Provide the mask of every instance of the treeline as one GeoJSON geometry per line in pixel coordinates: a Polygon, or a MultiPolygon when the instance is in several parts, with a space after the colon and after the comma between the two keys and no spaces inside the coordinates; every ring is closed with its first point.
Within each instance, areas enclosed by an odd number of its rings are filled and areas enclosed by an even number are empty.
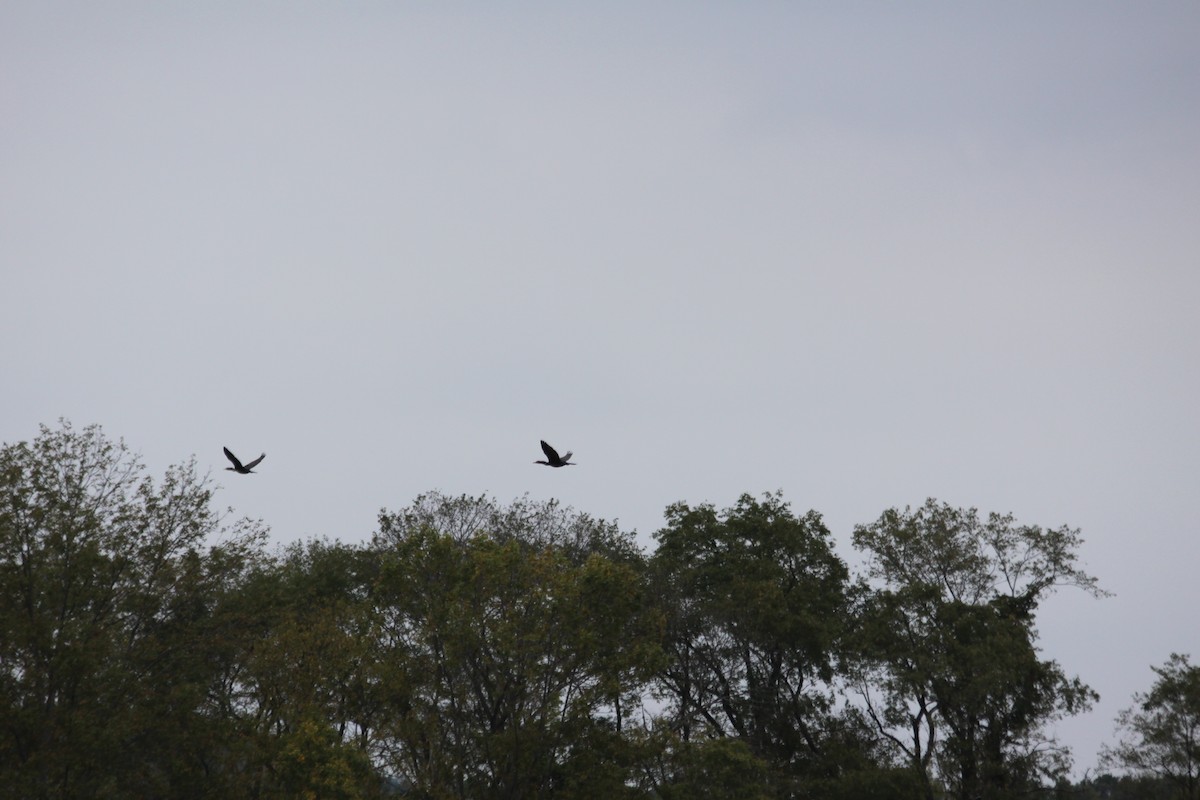
{"type": "Polygon", "coordinates": [[[1048,593],[1067,584],[1097,594],[1096,581],[1078,568],[1079,531],[1037,527],[932,501],[914,509],[892,509],[854,531],[854,545],[866,555],[866,573],[852,576],[818,513],[794,514],[780,496],[742,497],[730,509],[672,504],[650,554],[614,525],[546,503],[425,495],[402,511],[382,513],[373,539],[360,545],[318,540],[271,553],[258,525],[225,519],[212,505],[212,488],[190,462],[153,481],[122,443],[65,424],[0,451],[0,794],[13,797],[618,798],[1000,798],[1061,793],[1070,754],[1046,735],[1048,723],[1087,708],[1096,694],[1037,650],[1036,611],[1048,593]]]}

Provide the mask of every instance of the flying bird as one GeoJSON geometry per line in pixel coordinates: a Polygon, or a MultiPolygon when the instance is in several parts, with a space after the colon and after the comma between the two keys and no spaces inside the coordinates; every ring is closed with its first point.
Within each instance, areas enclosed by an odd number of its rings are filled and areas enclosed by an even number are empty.
{"type": "Polygon", "coordinates": [[[568,460],[572,457],[572,452],[568,451],[564,456],[560,457],[556,450],[543,440],[539,443],[548,460],[539,460],[533,463],[541,464],[557,468],[574,464],[568,460]]]}
{"type": "Polygon", "coordinates": [[[227,458],[232,462],[233,466],[225,468],[226,470],[233,471],[240,474],[251,474],[253,468],[259,464],[265,457],[265,452],[256,459],[245,465],[242,464],[238,459],[227,447],[222,447],[227,458]]]}

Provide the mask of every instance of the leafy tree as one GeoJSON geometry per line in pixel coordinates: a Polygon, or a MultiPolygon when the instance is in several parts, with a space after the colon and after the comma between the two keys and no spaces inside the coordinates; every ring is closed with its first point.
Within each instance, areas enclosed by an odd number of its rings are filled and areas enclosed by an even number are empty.
{"type": "Polygon", "coordinates": [[[324,720],[310,717],[292,723],[286,731],[276,736],[267,774],[270,779],[259,782],[252,794],[264,798],[303,798],[307,800],[350,800],[381,795],[382,785],[373,772],[365,753],[347,745],[324,720]]]}
{"type": "Polygon", "coordinates": [[[1178,795],[1175,789],[1164,779],[1152,776],[1131,776],[1127,775],[1115,776],[1106,773],[1094,778],[1086,777],[1074,785],[1062,780],[1056,788],[1053,797],[1074,800],[1171,800],[1178,795]]]}
{"type": "Polygon", "coordinates": [[[1136,705],[1121,712],[1116,721],[1123,735],[1116,747],[1106,747],[1102,754],[1102,763],[1128,770],[1141,777],[1157,777],[1174,785],[1177,797],[1193,800],[1200,797],[1200,667],[1192,666],[1187,655],[1172,654],[1164,666],[1151,668],[1158,677],[1148,693],[1135,693],[1134,700],[1136,705]]]}
{"type": "Polygon", "coordinates": [[[462,544],[481,536],[500,543],[515,541],[536,549],[552,548],[564,554],[575,564],[580,564],[593,554],[600,554],[613,560],[640,566],[643,556],[632,535],[620,531],[618,525],[564,508],[556,499],[538,503],[522,496],[505,507],[487,496],[472,497],[465,495],[451,497],[438,492],[429,492],[418,496],[410,506],[397,512],[383,512],[379,519],[380,528],[376,538],[376,544],[396,543],[423,529],[435,530],[462,544]]]}
{"type": "MultiPolygon", "coordinates": [[[[122,443],[66,424],[0,450],[0,787],[17,797],[374,797],[399,791],[417,798],[877,798],[1013,796],[1063,768],[1041,734],[1046,722],[1085,707],[1095,694],[1036,652],[1035,612],[1042,596],[1064,583],[1100,593],[1076,563],[1078,531],[1039,529],[930,502],[916,511],[891,511],[855,532],[855,545],[869,553],[869,580],[853,586],[818,513],[795,516],[779,495],[742,496],[732,509],[672,505],[652,559],[613,524],[524,497],[505,507],[485,497],[422,495],[407,510],[381,513],[378,534],[364,546],[314,541],[265,556],[262,529],[244,522],[223,528],[207,483],[189,462],[153,481],[122,443]],[[838,679],[859,687],[863,703],[839,703],[838,679]],[[649,720],[648,697],[666,702],[649,720]]],[[[1121,719],[1136,734],[1110,756],[1194,740],[1195,669],[1174,655],[1152,691],[1121,719]]],[[[1163,781],[1138,776],[1079,791],[1161,789],[1163,781]]]]}
{"type": "Polygon", "coordinates": [[[77,431],[64,421],[57,430],[43,426],[37,439],[0,448],[0,720],[0,786],[21,797],[197,795],[221,791],[219,763],[230,764],[230,728],[208,700],[216,682],[229,619],[221,610],[224,599],[260,560],[262,532],[249,524],[223,530],[210,504],[211,491],[192,463],[170,468],[158,484],[123,444],[108,441],[96,425],[77,431]]]}
{"type": "Polygon", "coordinates": [[[376,556],[365,548],[315,541],[289,547],[280,559],[245,583],[237,599],[254,633],[227,691],[232,699],[229,715],[237,720],[237,728],[258,746],[244,769],[243,785],[258,796],[366,797],[379,794],[381,783],[370,762],[372,727],[383,710],[371,695],[369,658],[372,651],[369,589],[378,573],[376,556]]]}
{"type": "Polygon", "coordinates": [[[578,519],[557,530],[585,532],[562,543],[539,527],[523,527],[519,520],[554,518],[555,506],[535,508],[519,502],[517,514],[459,498],[425,515],[410,511],[383,516],[377,541],[381,572],[372,594],[375,624],[372,686],[386,712],[375,734],[378,755],[389,771],[407,778],[420,796],[510,798],[621,796],[631,791],[626,781],[632,770],[623,722],[659,657],[657,622],[646,603],[640,574],[623,547],[619,560],[609,555],[620,541],[605,525],[578,519]],[[479,522],[444,533],[433,525],[466,517],[479,522]],[[488,524],[502,522],[501,536],[492,536],[488,524]]]}
{"type": "Polygon", "coordinates": [[[752,753],[746,743],[736,738],[707,738],[685,741],[672,737],[663,749],[658,764],[659,773],[654,784],[654,794],[662,800],[767,800],[773,796],[770,765],[752,753]]]}
{"type": "Polygon", "coordinates": [[[960,799],[1002,797],[1036,788],[1043,777],[1061,775],[1068,766],[1067,753],[1042,733],[1046,723],[1087,708],[1096,695],[1076,678],[1068,678],[1056,662],[1038,659],[1034,621],[1038,601],[1056,586],[1073,585],[1097,594],[1096,581],[1076,565],[1079,531],[1015,525],[1012,516],[992,514],[984,521],[974,509],[958,509],[930,500],[918,510],[887,510],[876,523],[855,528],[854,546],[869,553],[868,574],[878,587],[863,599],[857,636],[862,658],[859,669],[851,672],[871,720],[921,778],[926,798],[933,798],[941,787],[960,799]]]}
{"type": "Polygon", "coordinates": [[[782,775],[818,774],[827,756],[825,729],[830,725],[835,645],[846,608],[847,567],[832,551],[830,534],[815,511],[796,518],[779,495],[767,495],[760,501],[744,494],[734,507],[719,513],[709,505],[693,508],[681,503],[667,508],[667,526],[655,536],[660,544],[651,561],[653,588],[667,616],[668,663],[658,674],[657,690],[667,702],[667,722],[684,742],[729,736],[743,741],[755,758],[763,759],[782,775]]]}

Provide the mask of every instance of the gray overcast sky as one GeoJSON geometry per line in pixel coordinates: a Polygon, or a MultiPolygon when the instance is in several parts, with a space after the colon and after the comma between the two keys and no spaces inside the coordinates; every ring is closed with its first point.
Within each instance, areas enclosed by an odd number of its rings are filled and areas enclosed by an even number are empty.
{"type": "Polygon", "coordinates": [[[822,511],[848,561],[852,526],[927,497],[1016,515],[1022,523],[1083,528],[1085,564],[1116,597],[1100,600],[1064,590],[1041,611],[1044,650],[1103,694],[1096,710],[1059,728],[1083,771],[1112,732],[1112,720],[1173,650],[1198,657],[1200,425],[1200,5],[1191,2],[505,4],[380,3],[8,3],[0,11],[0,441],[28,439],[61,416],[126,439],[156,473],[194,453],[222,486],[217,502],[266,522],[279,543],[320,535],[357,543],[371,534],[379,508],[401,508],[424,490],[559,500],[650,538],[670,501],[732,505],[739,493],[782,489],[796,511],[822,511]],[[579,466],[559,471],[536,466],[539,437],[575,454],[579,466]],[[225,474],[222,444],[247,458],[268,452],[257,476],[225,474]]]}

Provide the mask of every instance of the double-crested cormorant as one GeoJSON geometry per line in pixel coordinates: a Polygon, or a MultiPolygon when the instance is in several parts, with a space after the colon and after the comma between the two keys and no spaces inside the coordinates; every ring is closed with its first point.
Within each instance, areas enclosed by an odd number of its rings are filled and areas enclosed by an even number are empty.
{"type": "Polygon", "coordinates": [[[253,468],[259,464],[265,457],[265,452],[253,461],[244,466],[231,451],[226,447],[222,447],[227,458],[232,462],[233,466],[225,468],[226,470],[233,471],[240,474],[251,474],[253,468]]]}
{"type": "Polygon", "coordinates": [[[556,450],[543,440],[539,443],[548,460],[539,460],[533,463],[541,464],[553,467],[561,467],[571,465],[575,465],[568,460],[572,457],[572,452],[568,451],[564,456],[560,457],[556,450]]]}

